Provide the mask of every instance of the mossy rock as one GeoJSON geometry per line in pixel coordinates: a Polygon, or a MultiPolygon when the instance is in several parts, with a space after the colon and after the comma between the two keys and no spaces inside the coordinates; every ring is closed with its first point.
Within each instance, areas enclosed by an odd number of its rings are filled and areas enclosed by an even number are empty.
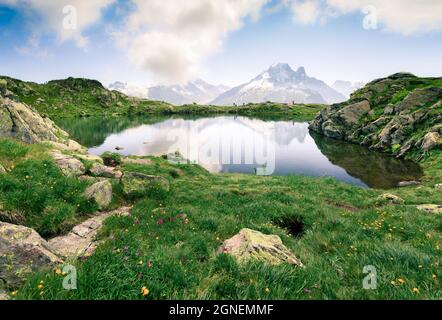
{"type": "Polygon", "coordinates": [[[137,198],[145,196],[154,195],[158,195],[163,196],[170,191],[170,185],[168,180],[164,178],[159,176],[155,176],[132,172],[125,172],[121,178],[121,182],[125,196],[129,198],[137,198]]]}
{"type": "Polygon", "coordinates": [[[261,261],[273,265],[278,265],[284,263],[303,267],[302,262],[296,257],[284,246],[279,236],[273,235],[266,235],[257,231],[245,228],[240,231],[240,233],[225,241],[222,246],[218,251],[219,254],[229,254],[236,258],[239,263],[244,263],[253,260],[261,261]]]}

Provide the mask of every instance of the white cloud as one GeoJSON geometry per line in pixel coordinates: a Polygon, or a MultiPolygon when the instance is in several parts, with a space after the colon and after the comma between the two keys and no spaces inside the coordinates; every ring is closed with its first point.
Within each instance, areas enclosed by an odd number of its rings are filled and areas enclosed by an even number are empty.
{"type": "Polygon", "coordinates": [[[292,10],[295,18],[298,22],[308,24],[318,20],[323,21],[328,18],[352,13],[361,12],[368,6],[372,6],[376,9],[377,19],[384,29],[390,32],[400,33],[404,35],[408,35],[433,31],[442,30],[442,1],[440,0],[351,0],[292,0],[292,10]]]}
{"type": "Polygon", "coordinates": [[[50,55],[48,50],[44,48],[42,48],[40,42],[40,38],[38,34],[32,34],[28,39],[26,45],[18,47],[15,48],[16,52],[24,56],[30,56],[36,58],[48,58],[50,55]]]}
{"type": "Polygon", "coordinates": [[[28,12],[37,14],[38,18],[33,21],[32,29],[34,34],[38,32],[43,33],[51,31],[56,33],[60,42],[68,40],[74,40],[79,47],[84,47],[87,43],[87,38],[82,34],[85,29],[100,19],[102,10],[106,7],[115,2],[115,0],[38,0],[0,0],[0,4],[11,6],[28,12]],[[63,26],[63,22],[68,14],[62,10],[67,6],[73,6],[76,10],[76,27],[73,29],[67,29],[63,26]]]}
{"type": "Polygon", "coordinates": [[[293,1],[291,9],[292,9],[294,15],[294,19],[298,22],[302,24],[312,24],[316,22],[321,13],[320,10],[320,2],[315,0],[311,1],[293,1]]]}
{"type": "MultiPolygon", "coordinates": [[[[129,43],[129,59],[138,66],[152,73],[157,81],[169,83],[183,83],[197,76],[200,64],[204,58],[220,49],[228,33],[241,28],[246,17],[250,17],[256,21],[259,17],[262,7],[272,0],[225,0],[221,1],[205,0],[133,0],[136,10],[129,16],[127,26],[127,33],[131,35],[132,39],[129,43]]],[[[120,39],[127,41],[127,36],[120,35],[120,39]]]]}

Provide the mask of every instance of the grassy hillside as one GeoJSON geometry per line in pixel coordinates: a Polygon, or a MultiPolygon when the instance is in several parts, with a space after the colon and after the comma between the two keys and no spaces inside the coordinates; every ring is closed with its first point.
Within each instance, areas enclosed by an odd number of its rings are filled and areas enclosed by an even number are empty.
{"type": "Polygon", "coordinates": [[[322,109],[324,105],[292,105],[272,103],[250,104],[242,106],[223,107],[192,104],[190,105],[176,106],[163,102],[129,97],[117,91],[110,91],[102,86],[98,81],[78,78],[70,78],[63,80],[57,80],[42,84],[21,81],[7,77],[0,77],[0,87],[4,87],[12,93],[16,99],[34,107],[42,114],[53,118],[70,117],[103,116],[155,114],[199,114],[204,115],[229,113],[242,115],[263,114],[283,115],[287,117],[293,117],[301,119],[309,119],[322,109]]]}
{"type": "MultiPolygon", "coordinates": [[[[299,176],[283,177],[264,177],[234,174],[213,175],[194,165],[173,166],[161,158],[148,158],[152,161],[147,165],[125,164],[122,170],[163,176],[171,182],[171,192],[153,194],[134,202],[131,217],[115,217],[108,220],[99,238],[105,242],[93,256],[75,262],[78,272],[78,290],[66,291],[62,287],[63,276],[53,272],[35,274],[14,294],[16,298],[30,299],[367,299],[440,299],[442,290],[441,274],[442,242],[442,227],[439,216],[418,211],[415,206],[422,203],[442,203],[441,192],[433,187],[437,179],[435,175],[422,186],[391,191],[404,198],[405,204],[393,205],[377,200],[382,191],[351,186],[329,178],[316,178],[299,176]],[[274,266],[253,262],[242,265],[227,255],[215,253],[225,239],[229,238],[245,227],[280,236],[285,244],[306,266],[304,270],[287,265],[274,266]],[[364,290],[361,283],[365,276],[362,269],[367,265],[376,266],[378,274],[378,290],[364,290]],[[139,291],[145,286],[151,291],[146,298],[139,291]]],[[[21,156],[1,155],[0,160],[13,170],[6,175],[0,175],[0,187],[9,181],[26,184],[35,194],[26,201],[26,207],[18,201],[7,202],[34,216],[32,207],[39,205],[42,196],[38,186],[47,184],[45,173],[33,171],[45,165],[52,167],[45,159],[45,148],[37,144],[24,152],[22,144],[3,139],[0,146],[7,145],[10,153],[21,156]]],[[[68,196],[74,189],[59,188],[46,195],[46,199],[67,199],[67,205],[78,203],[68,196]]],[[[441,153],[434,153],[432,158],[439,166],[430,173],[441,176],[441,153]]],[[[57,183],[65,184],[55,172],[51,174],[57,183]]],[[[78,209],[73,216],[81,219],[83,212],[78,209]]],[[[40,221],[53,216],[50,209],[40,221]]]]}

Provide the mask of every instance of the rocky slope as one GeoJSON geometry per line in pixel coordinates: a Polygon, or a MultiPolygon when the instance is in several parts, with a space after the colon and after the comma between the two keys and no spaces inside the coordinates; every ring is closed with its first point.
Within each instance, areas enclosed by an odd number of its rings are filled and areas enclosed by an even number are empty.
{"type": "Polygon", "coordinates": [[[322,111],[310,124],[310,129],[332,138],[360,144],[375,150],[392,153],[398,157],[402,157],[417,149],[422,153],[442,146],[442,78],[420,78],[408,73],[398,73],[386,78],[375,80],[352,94],[350,99],[343,103],[331,105],[322,111]]]}
{"type": "Polygon", "coordinates": [[[74,148],[82,149],[75,141],[70,140],[68,134],[57,126],[48,117],[43,117],[33,108],[23,103],[17,102],[13,94],[5,88],[0,87],[0,137],[8,137],[17,139],[29,143],[49,142],[64,145],[68,148],[74,148]]]}

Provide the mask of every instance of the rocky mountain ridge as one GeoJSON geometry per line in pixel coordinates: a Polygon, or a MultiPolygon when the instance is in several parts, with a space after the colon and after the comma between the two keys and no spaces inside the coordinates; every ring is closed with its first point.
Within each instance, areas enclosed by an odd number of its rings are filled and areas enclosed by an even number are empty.
{"type": "Polygon", "coordinates": [[[442,78],[420,78],[408,73],[399,73],[391,76],[373,81],[352,94],[350,99],[343,103],[331,105],[322,111],[310,124],[311,129],[328,137],[360,144],[368,147],[374,150],[393,153],[397,157],[403,157],[414,150],[425,152],[442,146],[442,78]]]}

